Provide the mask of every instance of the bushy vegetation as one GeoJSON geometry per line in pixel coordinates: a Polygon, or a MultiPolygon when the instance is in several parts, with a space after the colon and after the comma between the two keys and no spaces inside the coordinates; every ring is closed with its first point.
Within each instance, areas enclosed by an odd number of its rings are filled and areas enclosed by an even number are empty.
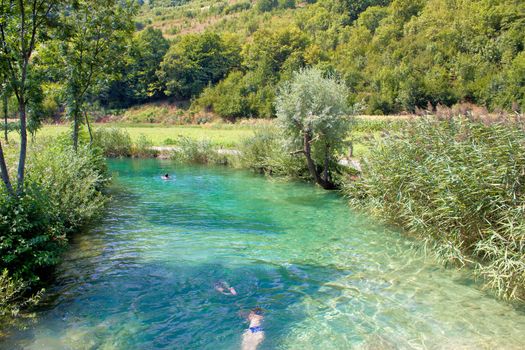
{"type": "Polygon", "coordinates": [[[5,188],[0,189],[0,269],[2,273],[2,286],[0,290],[0,319],[7,323],[8,316],[16,316],[21,307],[29,305],[37,299],[26,296],[38,296],[39,287],[49,276],[47,272],[59,262],[61,253],[67,244],[67,236],[99,214],[106,200],[103,190],[108,180],[106,172],[105,161],[100,152],[83,145],[75,152],[71,146],[58,143],[53,146],[33,145],[31,150],[33,155],[28,161],[28,176],[24,193],[17,196],[8,195],[5,188]]]}
{"type": "Polygon", "coordinates": [[[169,43],[167,39],[166,40],[159,29],[148,28],[138,32],[131,38],[129,45],[129,51],[125,60],[115,68],[117,74],[113,75],[110,84],[100,86],[101,92],[100,101],[109,107],[128,107],[132,105],[153,101],[165,97],[164,92],[164,87],[156,73],[169,48],[169,43]]]}
{"type": "Polygon", "coordinates": [[[477,122],[459,118],[445,120],[426,119],[406,126],[398,133],[394,133],[372,148],[370,156],[364,161],[362,176],[358,181],[349,183],[345,190],[353,206],[366,209],[380,217],[399,225],[407,231],[436,247],[435,251],[446,261],[454,264],[475,266],[477,271],[498,294],[506,298],[525,298],[525,293],[525,178],[525,134],[522,124],[506,121],[493,121],[477,122]]]}
{"type": "MultiPolygon", "coordinates": [[[[484,0],[464,1],[432,0],[322,0],[299,3],[287,0],[236,1],[194,0],[147,2],[140,7],[134,36],[130,36],[131,18],[136,11],[134,7],[116,2],[97,2],[102,18],[115,24],[104,34],[108,39],[107,50],[95,57],[76,56],[76,48],[97,43],[86,33],[81,41],[49,40],[39,50],[39,59],[30,62],[34,67],[32,94],[34,121],[67,113],[76,115],[77,125],[82,121],[80,112],[87,107],[104,109],[121,108],[166,99],[191,101],[193,109],[182,113],[212,112],[225,119],[248,117],[275,117],[274,103],[279,86],[291,79],[293,72],[309,66],[341,78],[348,88],[347,98],[350,105],[359,103],[366,114],[392,114],[468,102],[486,107],[491,111],[522,111],[525,104],[525,35],[523,30],[525,3],[514,0],[484,0]],[[107,5],[115,11],[124,11],[130,16],[107,16],[107,5]],[[117,52],[121,59],[110,60],[117,52]],[[71,58],[83,57],[80,63],[71,58]],[[64,42],[70,42],[66,51],[64,42]]],[[[58,28],[38,38],[68,36],[69,31],[58,28]]],[[[79,30],[65,6],[56,13],[71,21],[72,30],[79,30]]],[[[175,119],[190,123],[199,121],[177,115],[175,119]]],[[[89,9],[89,2],[81,1],[83,10],[89,9]]]]}
{"type": "Polygon", "coordinates": [[[292,153],[286,142],[283,141],[283,136],[276,127],[259,127],[255,132],[254,136],[244,139],[240,146],[240,153],[238,165],[243,168],[250,169],[256,172],[268,175],[289,178],[311,180],[304,157],[292,154],[292,153]]]}
{"type": "Polygon", "coordinates": [[[452,2],[445,0],[361,0],[357,1],[335,0],[321,0],[293,8],[293,2],[262,0],[235,16],[220,14],[220,4],[196,1],[169,9],[170,15],[154,16],[153,23],[176,23],[185,35],[211,31],[223,35],[234,34],[239,36],[242,47],[240,65],[220,82],[207,88],[193,106],[212,110],[224,118],[275,116],[273,103],[279,84],[289,80],[293,71],[313,66],[341,77],[349,89],[348,98],[350,103],[361,103],[367,114],[388,114],[440,105],[451,106],[464,101],[484,106],[491,110],[522,110],[525,103],[524,52],[523,16],[525,3],[512,0],[481,0],[452,2]]]}
{"type": "Polygon", "coordinates": [[[93,133],[94,145],[99,148],[103,150],[105,156],[110,157],[127,157],[131,156],[132,141],[130,135],[122,129],[116,128],[99,128],[93,133]]]}
{"type": "Polygon", "coordinates": [[[156,156],[158,152],[152,149],[153,144],[146,136],[140,135],[134,142],[127,131],[119,128],[97,128],[93,134],[93,145],[101,150],[106,157],[114,158],[123,157],[152,157],[156,156]]]}
{"type": "Polygon", "coordinates": [[[205,87],[209,84],[214,84],[224,78],[229,71],[238,66],[240,59],[239,54],[240,48],[232,37],[224,37],[214,33],[206,33],[198,35],[187,35],[183,37],[169,49],[160,66],[158,72],[158,76],[165,85],[165,93],[170,96],[174,96],[178,98],[188,98],[200,94],[205,87]]]}
{"type": "Polygon", "coordinates": [[[285,136],[292,146],[296,148],[296,153],[300,153],[305,157],[310,174],[319,185],[326,189],[335,189],[334,174],[341,154],[349,147],[345,139],[349,134],[351,120],[349,116],[350,110],[347,105],[346,96],[347,91],[345,85],[331,77],[323,77],[321,70],[311,68],[297,72],[289,84],[283,85],[276,100],[278,123],[281,127],[285,136]]]}
{"type": "Polygon", "coordinates": [[[224,154],[220,154],[217,148],[213,143],[206,139],[197,140],[181,136],[176,141],[177,149],[172,152],[171,159],[182,163],[205,164],[220,164],[224,165],[228,164],[228,156],[224,154]]]}
{"type": "Polygon", "coordinates": [[[42,297],[42,290],[28,298],[25,294],[30,285],[26,282],[10,277],[7,269],[4,269],[0,275],[0,321],[2,325],[0,329],[0,339],[6,335],[7,328],[16,326],[23,327],[23,320],[34,317],[33,314],[26,312],[28,308],[36,305],[42,297]]]}

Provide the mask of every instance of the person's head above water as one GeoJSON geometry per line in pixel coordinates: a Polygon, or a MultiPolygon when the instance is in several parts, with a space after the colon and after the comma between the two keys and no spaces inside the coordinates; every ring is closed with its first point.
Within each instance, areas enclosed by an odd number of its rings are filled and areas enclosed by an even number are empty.
{"type": "Polygon", "coordinates": [[[250,310],[249,319],[256,317],[257,318],[262,318],[264,317],[263,314],[264,313],[262,308],[258,307],[256,307],[250,310]]]}

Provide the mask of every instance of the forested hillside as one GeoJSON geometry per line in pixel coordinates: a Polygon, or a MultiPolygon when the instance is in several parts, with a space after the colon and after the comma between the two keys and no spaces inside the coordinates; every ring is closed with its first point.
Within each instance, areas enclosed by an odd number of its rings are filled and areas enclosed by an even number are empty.
{"type": "MultiPolygon", "coordinates": [[[[155,73],[146,75],[159,80],[150,84],[155,89],[149,96],[167,96],[177,99],[195,99],[193,106],[214,111],[222,117],[269,117],[274,115],[273,104],[276,86],[290,78],[292,72],[307,66],[316,66],[343,79],[351,91],[349,101],[362,107],[363,112],[376,114],[397,113],[440,104],[450,106],[460,102],[467,102],[485,106],[490,110],[517,110],[525,106],[525,2],[518,0],[320,0],[314,3],[297,3],[292,0],[224,1],[151,1],[143,4],[136,28],[157,28],[172,44],[155,73]]],[[[160,32],[140,32],[135,39],[140,42],[146,35],[160,32]]],[[[124,103],[120,95],[107,102],[124,103]]],[[[132,66],[127,75],[136,76],[132,66]]],[[[147,100],[143,97],[126,103],[147,100]]],[[[155,51],[160,45],[151,45],[155,51]]]]}
{"type": "MultiPolygon", "coordinates": [[[[84,110],[101,110],[103,115],[109,110],[119,110],[155,101],[183,101],[190,109],[181,114],[213,113],[228,120],[247,117],[275,117],[275,96],[278,86],[289,80],[294,72],[306,67],[315,67],[344,81],[349,90],[348,102],[363,114],[393,114],[433,109],[439,106],[476,105],[489,111],[523,111],[525,104],[525,2],[518,0],[322,0],[315,2],[297,2],[293,0],[228,0],[197,0],[193,1],[149,0],[136,3],[135,32],[132,36],[123,36],[108,52],[118,52],[119,59],[105,59],[90,78],[92,82],[81,98],[84,110]]],[[[50,35],[51,41],[39,48],[34,62],[42,88],[32,114],[37,119],[66,116],[79,107],[70,106],[71,101],[81,101],[71,96],[73,82],[65,80],[71,60],[61,43],[60,35],[50,35]]],[[[13,93],[8,106],[14,118],[17,107],[13,93]]]]}

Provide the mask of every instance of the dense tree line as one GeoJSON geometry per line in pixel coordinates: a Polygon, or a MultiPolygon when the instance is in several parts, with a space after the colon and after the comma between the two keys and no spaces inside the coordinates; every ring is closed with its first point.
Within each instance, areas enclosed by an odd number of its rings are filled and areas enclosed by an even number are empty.
{"type": "MultiPolygon", "coordinates": [[[[257,30],[244,46],[243,79],[234,74],[216,87],[206,91],[202,98],[205,105],[212,105],[221,115],[223,99],[239,101],[236,110],[246,103],[242,100],[262,90],[270,106],[276,85],[289,79],[289,71],[306,66],[317,66],[327,72],[333,72],[343,78],[350,90],[348,102],[361,104],[367,113],[381,114],[408,111],[440,104],[449,106],[461,102],[470,102],[494,109],[517,110],[525,106],[525,52],[525,4],[519,1],[509,0],[487,1],[483,0],[467,1],[422,0],[416,1],[396,0],[388,4],[376,0],[376,6],[357,6],[358,2],[351,2],[351,6],[328,0],[323,0],[296,13],[296,22],[286,27],[257,30]],[[251,89],[254,76],[264,71],[264,81],[257,81],[255,89],[251,89]],[[237,89],[224,90],[224,86],[234,85],[228,79],[236,81],[237,89]]],[[[250,111],[246,115],[266,116],[274,113],[268,111],[264,102],[259,102],[262,106],[250,111]]]]}
{"type": "MultiPolygon", "coordinates": [[[[222,21],[203,33],[177,36],[167,51],[165,46],[153,45],[139,50],[142,54],[155,56],[145,75],[141,66],[127,65],[104,102],[112,106],[123,106],[169,96],[178,99],[193,99],[195,108],[213,111],[225,118],[254,117],[275,117],[275,95],[279,86],[290,79],[294,71],[312,66],[341,78],[348,87],[348,103],[361,105],[366,113],[386,114],[465,102],[482,105],[491,110],[522,110],[525,104],[525,3],[515,0],[478,0],[472,1],[414,0],[322,0],[295,8],[295,4],[280,1],[260,0],[246,10],[243,5],[239,16],[222,21]],[[133,91],[139,81],[128,78],[138,74],[152,78],[150,85],[156,88],[155,93],[143,94],[141,98],[118,95],[118,91],[133,91]],[[162,52],[168,53],[160,60],[162,52]],[[153,61],[159,65],[154,70],[153,61]]],[[[148,7],[178,5],[165,3],[157,5],[150,1],[148,7]]],[[[210,8],[210,13],[216,14],[218,9],[210,8]]]]}
{"type": "MultiPolygon", "coordinates": [[[[88,44],[79,37],[71,42],[58,37],[42,49],[41,70],[43,79],[47,79],[40,92],[40,114],[47,117],[63,109],[75,120],[81,120],[78,106],[120,108],[162,99],[191,100],[193,108],[212,111],[224,118],[233,119],[243,117],[275,117],[275,94],[280,85],[290,80],[294,71],[313,66],[342,79],[348,88],[348,103],[360,105],[365,113],[386,114],[465,102],[482,105],[491,110],[522,110],[525,104],[525,3],[515,0],[416,0],[321,0],[296,6],[294,2],[259,0],[253,5],[243,6],[212,4],[208,10],[210,15],[217,16],[218,10],[239,11],[239,15],[218,22],[201,33],[178,35],[170,40],[166,39],[160,30],[150,27],[113,41],[104,51],[95,53],[104,64],[96,65],[87,90],[67,72],[82,71],[79,76],[89,77],[90,57],[82,56],[83,62],[74,61],[72,45],[88,44]],[[53,70],[46,66],[59,68],[59,74],[50,74],[53,70]]],[[[189,20],[196,15],[177,1],[140,1],[143,10],[184,7],[189,20]]],[[[70,28],[63,35],[83,24],[70,15],[54,19],[70,28]]],[[[108,40],[131,28],[103,26],[111,29],[105,34],[108,40]]],[[[122,25],[130,25],[125,16],[117,15],[122,25]]],[[[86,53],[94,54],[93,48],[86,47],[86,53]]]]}

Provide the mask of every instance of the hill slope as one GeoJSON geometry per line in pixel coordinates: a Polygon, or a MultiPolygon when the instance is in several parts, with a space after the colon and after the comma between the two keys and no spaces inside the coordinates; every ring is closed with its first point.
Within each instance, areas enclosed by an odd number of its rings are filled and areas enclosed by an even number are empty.
{"type": "MultiPolygon", "coordinates": [[[[360,105],[364,113],[392,113],[466,102],[482,105],[490,109],[519,110],[525,108],[525,2],[518,0],[354,0],[320,0],[315,3],[296,3],[292,0],[237,0],[225,1],[201,0],[185,2],[151,0],[142,6],[137,26],[160,29],[166,38],[171,39],[173,51],[184,36],[198,36],[205,32],[212,32],[235,42],[234,49],[241,53],[238,61],[224,69],[225,73],[217,79],[210,79],[202,86],[214,85],[193,93],[194,107],[213,110],[223,117],[238,117],[242,116],[267,117],[273,115],[272,101],[279,83],[290,78],[292,72],[306,66],[317,66],[342,78],[350,88],[349,101],[360,105]]],[[[192,56],[191,45],[179,48],[179,56],[192,56]]]]}

